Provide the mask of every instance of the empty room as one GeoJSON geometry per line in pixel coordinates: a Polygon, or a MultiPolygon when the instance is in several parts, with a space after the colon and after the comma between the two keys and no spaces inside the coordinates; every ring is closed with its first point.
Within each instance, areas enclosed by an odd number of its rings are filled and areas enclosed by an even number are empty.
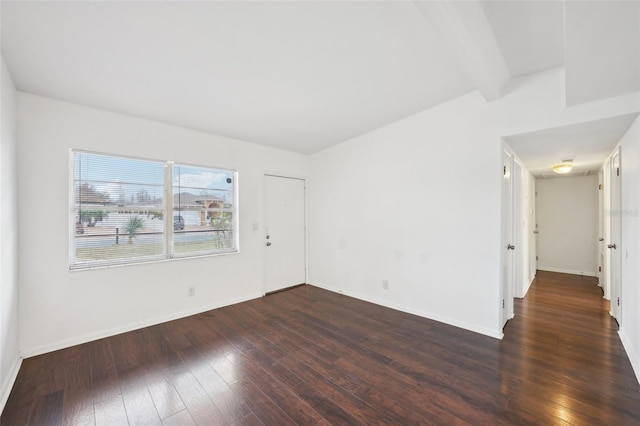
{"type": "Polygon", "coordinates": [[[0,203],[0,425],[245,425],[640,424],[640,1],[4,1],[0,3],[1,66],[0,203]]]}

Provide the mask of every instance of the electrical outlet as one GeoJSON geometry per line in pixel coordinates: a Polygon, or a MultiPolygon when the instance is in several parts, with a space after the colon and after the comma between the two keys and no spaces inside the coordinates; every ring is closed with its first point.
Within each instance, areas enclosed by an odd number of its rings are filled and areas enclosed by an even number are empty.
{"type": "Polygon", "coordinates": [[[387,280],[383,280],[382,283],[383,289],[388,290],[389,288],[389,281],[387,280]]]}
{"type": "Polygon", "coordinates": [[[192,297],[195,296],[195,287],[189,287],[188,290],[188,297],[192,297]]]}

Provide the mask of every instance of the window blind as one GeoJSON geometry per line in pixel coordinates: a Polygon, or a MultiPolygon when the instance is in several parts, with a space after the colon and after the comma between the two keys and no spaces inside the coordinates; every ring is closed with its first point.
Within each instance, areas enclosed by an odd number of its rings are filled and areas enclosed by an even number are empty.
{"type": "Polygon", "coordinates": [[[90,266],[94,264],[115,264],[164,257],[166,252],[164,214],[165,209],[164,182],[165,164],[161,162],[73,151],[73,176],[72,229],[71,266],[90,266]]]}

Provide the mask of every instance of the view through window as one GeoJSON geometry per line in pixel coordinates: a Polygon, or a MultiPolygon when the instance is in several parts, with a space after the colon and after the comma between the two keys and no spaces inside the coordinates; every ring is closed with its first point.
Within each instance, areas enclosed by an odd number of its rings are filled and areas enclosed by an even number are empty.
{"type": "Polygon", "coordinates": [[[72,155],[71,203],[70,226],[71,233],[70,254],[70,268],[80,269],[94,266],[133,263],[177,257],[183,257],[237,252],[237,238],[235,206],[236,171],[133,158],[73,150],[72,155]]]}

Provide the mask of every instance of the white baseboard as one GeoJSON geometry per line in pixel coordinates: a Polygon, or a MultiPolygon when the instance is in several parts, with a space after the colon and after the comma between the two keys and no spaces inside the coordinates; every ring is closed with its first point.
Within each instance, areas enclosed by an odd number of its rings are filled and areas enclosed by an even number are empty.
{"type": "Polygon", "coordinates": [[[71,338],[44,345],[38,346],[21,351],[21,357],[27,358],[58,350],[100,339],[131,331],[194,315],[211,310],[258,298],[264,295],[258,292],[250,294],[246,296],[234,299],[230,299],[220,302],[202,306],[168,315],[145,320],[123,326],[71,338]]]}
{"type": "Polygon", "coordinates": [[[2,413],[7,402],[12,389],[15,382],[17,378],[22,362],[22,358],[18,357],[15,361],[13,366],[9,374],[2,384],[2,388],[0,388],[0,413],[2,413]]]}
{"type": "Polygon", "coordinates": [[[466,323],[442,316],[391,303],[352,292],[345,291],[322,283],[314,282],[309,284],[332,292],[342,294],[371,303],[418,316],[436,321],[481,334],[498,339],[502,339],[504,335],[501,330],[493,330],[483,327],[479,327],[475,325],[466,323]]]}
{"type": "Polygon", "coordinates": [[[562,273],[576,275],[588,276],[593,277],[597,277],[596,272],[588,272],[572,270],[560,268],[557,268],[540,266],[536,269],[543,271],[562,273]]]}
{"type": "Polygon", "coordinates": [[[640,384],[640,354],[636,354],[634,351],[630,341],[624,332],[624,329],[621,327],[618,333],[624,348],[630,361],[636,377],[636,379],[640,384]]]}
{"type": "Polygon", "coordinates": [[[525,289],[524,290],[522,296],[521,294],[521,298],[524,298],[528,292],[532,284],[536,277],[535,274],[532,276],[531,276],[525,289]]]}

